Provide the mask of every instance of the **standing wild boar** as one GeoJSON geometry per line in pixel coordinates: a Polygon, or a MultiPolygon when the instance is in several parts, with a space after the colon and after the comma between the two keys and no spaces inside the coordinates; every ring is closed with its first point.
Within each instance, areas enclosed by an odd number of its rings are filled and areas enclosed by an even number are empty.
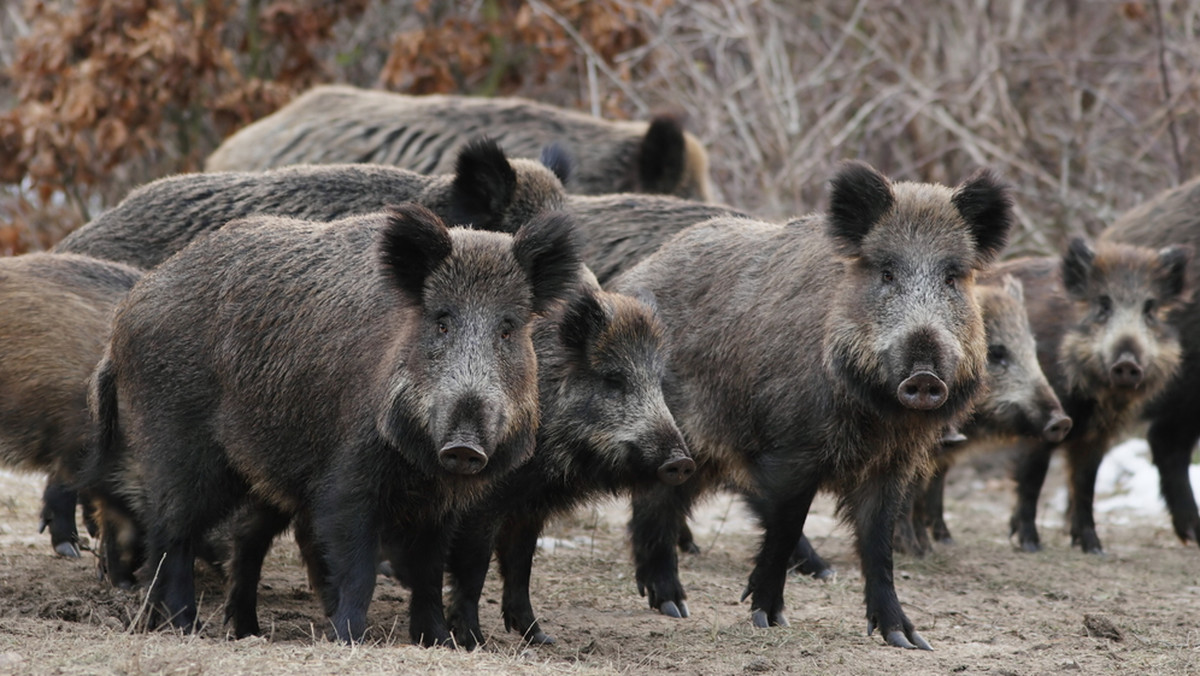
{"type": "Polygon", "coordinates": [[[752,597],[752,620],[757,627],[785,624],[783,594],[789,558],[799,540],[812,499],[820,488],[838,493],[840,510],[854,529],[864,572],[868,630],[878,627],[890,645],[928,648],[900,607],[892,579],[892,533],[901,495],[912,479],[932,467],[931,453],[946,423],[958,419],[972,401],[986,370],[986,340],[973,289],[975,276],[1003,247],[1011,222],[1009,193],[990,173],[982,172],[955,189],[930,184],[892,183],[866,164],[850,163],[831,179],[830,212],[780,225],[721,218],[687,229],[610,285],[617,292],[644,287],[657,298],[670,349],[665,397],[696,461],[697,473],[686,485],[634,491],[631,527],[638,585],[655,609],[682,614],[685,594],[678,578],[675,550],[680,522],[698,493],[732,482],[741,489],[766,530],[744,595],[752,597]]]}
{"type": "MultiPolygon", "coordinates": [[[[1067,454],[1070,492],[1070,531],[1073,544],[1092,554],[1102,552],[1093,517],[1094,487],[1098,468],[1112,441],[1149,400],[1162,391],[1179,368],[1181,349],[1177,330],[1165,319],[1188,300],[1186,281],[1191,249],[1177,246],[1156,250],[1102,241],[1094,249],[1085,239],[1074,237],[1061,257],[1016,259],[995,267],[995,274],[1011,274],[1022,281],[1041,366],[1074,424],[1062,443],[1067,454]]],[[[1025,552],[1041,549],[1035,522],[1038,498],[1047,472],[1051,453],[1061,443],[1050,439],[1025,443],[1017,467],[1017,504],[1009,525],[1025,552]]]]}
{"type": "Polygon", "coordinates": [[[99,440],[86,477],[107,511],[129,512],[145,530],[146,561],[158,571],[148,593],[153,620],[191,629],[197,616],[192,571],[193,553],[203,535],[240,505],[281,516],[306,513],[326,610],[338,639],[360,640],[374,584],[380,531],[394,528],[424,554],[413,567],[410,636],[426,645],[450,639],[440,603],[444,552],[454,515],[484,492],[489,482],[525,461],[533,450],[539,410],[530,320],[577,282],[579,262],[569,221],[560,214],[540,215],[513,235],[449,228],[425,208],[407,203],[391,211],[320,224],[266,216],[238,221],[199,240],[144,277],[118,309],[109,349],[93,377],[93,404],[99,440]]]}
{"type": "MultiPolygon", "coordinates": [[[[1058,444],[1064,439],[1072,424],[1039,365],[1036,346],[1025,305],[1021,282],[1010,275],[995,277],[983,275],[976,287],[976,297],[981,309],[987,341],[987,370],[984,380],[985,390],[975,403],[974,411],[959,428],[969,442],[991,439],[1031,438],[1058,444]]],[[[947,543],[952,540],[943,516],[944,477],[965,445],[943,443],[937,455],[935,473],[927,480],[919,479],[898,522],[895,545],[897,550],[920,555],[929,551],[929,530],[936,541],[947,543]]]]}
{"type": "MultiPolygon", "coordinates": [[[[1145,413],[1150,422],[1148,438],[1154,462],[1159,471],[1161,492],[1172,516],[1174,530],[1182,541],[1200,544],[1200,518],[1189,474],[1190,461],[1200,435],[1200,397],[1196,385],[1200,380],[1200,307],[1194,298],[1178,306],[1168,319],[1178,332],[1182,348],[1182,358],[1179,373],[1166,389],[1147,407],[1145,413]]],[[[1194,179],[1164,193],[1125,214],[1099,236],[1101,240],[1158,248],[1179,244],[1200,247],[1200,179],[1194,179]]]]}
{"type": "Polygon", "coordinates": [[[709,199],[708,157],[702,145],[671,116],[658,116],[648,123],[612,121],[520,98],[486,98],[443,95],[412,96],[340,85],[326,85],[313,88],[273,114],[259,120],[229,137],[206,161],[207,171],[254,171],[292,164],[365,163],[393,165],[427,174],[449,172],[453,155],[470,139],[481,134],[493,135],[511,157],[535,157],[549,144],[560,143],[577,161],[577,170],[568,186],[573,193],[588,194],[627,192],[657,193],[704,201],[709,199]]]}
{"type": "Polygon", "coordinates": [[[112,310],[142,274],[127,266],[75,255],[34,253],[0,260],[0,303],[5,317],[0,323],[0,461],[5,467],[50,473],[43,501],[42,530],[49,528],[53,547],[58,554],[74,558],[80,555],[75,518],[76,493],[74,486],[91,429],[86,404],[88,378],[100,358],[109,336],[112,310]]]}
{"type": "MultiPolygon", "coordinates": [[[[414,201],[426,206],[449,224],[512,233],[536,214],[562,206],[563,190],[558,176],[539,162],[508,158],[493,142],[483,139],[467,144],[457,156],[453,174],[428,176],[390,167],[360,165],[291,167],[263,173],[186,174],[158,180],[136,189],[117,206],[66,237],[53,250],[60,252],[80,253],[149,270],[199,236],[235,219],[259,214],[322,221],[373,212],[401,202],[414,201]]],[[[547,160],[562,172],[557,159],[547,160]]]]}

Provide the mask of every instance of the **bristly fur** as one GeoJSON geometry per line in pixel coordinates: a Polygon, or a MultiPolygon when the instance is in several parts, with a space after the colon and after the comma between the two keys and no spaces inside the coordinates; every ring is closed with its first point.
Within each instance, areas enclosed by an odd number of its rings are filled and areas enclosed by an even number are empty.
{"type": "Polygon", "coordinates": [[[463,225],[479,229],[498,230],[501,223],[501,216],[508,207],[517,185],[517,177],[504,152],[496,142],[485,136],[468,143],[458,155],[453,184],[453,192],[456,198],[452,205],[451,225],[463,225]]]}
{"type": "Polygon", "coordinates": [[[578,282],[581,263],[578,240],[572,217],[565,212],[553,212],[534,219],[520,229],[514,236],[513,252],[528,276],[533,290],[533,311],[539,313],[545,310],[553,300],[563,295],[566,289],[578,282]]]}
{"type": "Polygon", "coordinates": [[[889,181],[870,165],[857,161],[851,161],[844,164],[830,182],[830,206],[828,216],[828,232],[835,242],[840,253],[850,256],[858,255],[862,241],[884,214],[894,206],[895,200],[889,181]]]}
{"type": "Polygon", "coordinates": [[[652,120],[639,149],[638,163],[640,175],[647,184],[642,186],[646,192],[667,193],[680,183],[686,168],[683,162],[686,158],[686,142],[681,124],[675,117],[668,115],[659,115],[652,120]]]}
{"type": "Polygon", "coordinates": [[[1004,248],[1012,223],[1012,201],[1009,189],[994,173],[987,169],[980,169],[958,187],[951,200],[967,223],[975,240],[979,261],[992,262],[1004,248]]]}
{"type": "Polygon", "coordinates": [[[575,161],[571,154],[559,143],[555,142],[543,148],[539,156],[539,160],[542,164],[553,172],[564,186],[569,186],[575,165],[575,161]]]}
{"type": "Polygon", "coordinates": [[[392,207],[388,212],[388,222],[379,235],[379,255],[381,264],[400,289],[419,301],[422,297],[425,279],[452,251],[453,244],[448,230],[438,217],[428,209],[416,203],[405,203],[392,207]]]}
{"type": "Polygon", "coordinates": [[[1088,279],[1095,256],[1095,252],[1084,237],[1073,237],[1062,257],[1061,268],[1062,281],[1067,292],[1074,297],[1081,298],[1086,291],[1088,279]]]}
{"type": "Polygon", "coordinates": [[[1163,271],[1161,275],[1161,290],[1164,295],[1170,297],[1179,297],[1181,301],[1185,302],[1191,299],[1191,287],[1187,273],[1189,264],[1193,257],[1193,249],[1190,244],[1166,246],[1158,251],[1163,271]]]}
{"type": "Polygon", "coordinates": [[[559,324],[559,332],[563,346],[572,351],[581,361],[586,359],[587,348],[595,336],[599,335],[608,322],[608,316],[594,292],[586,289],[570,301],[559,324]]]}

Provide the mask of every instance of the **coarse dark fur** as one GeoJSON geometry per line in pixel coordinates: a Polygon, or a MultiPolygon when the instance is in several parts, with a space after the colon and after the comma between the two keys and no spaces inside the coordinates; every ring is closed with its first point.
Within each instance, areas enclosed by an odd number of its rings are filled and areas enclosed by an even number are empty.
{"type": "MultiPolygon", "coordinates": [[[[1181,366],[1177,375],[1160,395],[1145,410],[1145,416],[1150,422],[1147,436],[1154,462],[1159,471],[1161,492],[1171,514],[1174,531],[1182,541],[1200,544],[1200,519],[1189,474],[1192,455],[1200,437],[1200,392],[1196,385],[1200,380],[1200,305],[1194,298],[1178,306],[1168,319],[1178,332],[1182,348],[1181,366]]],[[[1123,215],[1100,235],[1100,240],[1159,248],[1180,244],[1200,248],[1200,179],[1194,178],[1182,185],[1166,191],[1123,215]]]]}
{"type": "Polygon", "coordinates": [[[1022,549],[1036,552],[1041,546],[1035,523],[1037,504],[1053,450],[1061,445],[1067,454],[1070,495],[1070,531],[1073,544],[1087,552],[1100,553],[1103,549],[1094,527],[1093,504],[1095,481],[1100,462],[1114,440],[1153,397],[1162,392],[1178,370],[1182,356],[1177,328],[1166,320],[1191,297],[1186,283],[1191,252],[1187,247],[1171,247],[1158,250],[1101,241],[1094,247],[1082,238],[1074,238],[1061,257],[1017,259],[996,267],[995,274],[1011,274],[1023,282],[1027,308],[1037,342],[1039,363],[1074,425],[1061,444],[1051,441],[1025,442],[1016,468],[1017,504],[1009,524],[1022,549]]]}
{"type": "Polygon", "coordinates": [[[689,228],[610,285],[617,292],[644,287],[657,298],[671,353],[664,393],[697,463],[697,476],[679,488],[635,491],[631,526],[638,585],[655,608],[678,607],[686,597],[678,578],[675,548],[682,519],[699,493],[731,483],[740,487],[766,531],[748,585],[755,625],[783,624],[783,592],[788,561],[801,534],[810,502],[819,488],[837,493],[841,512],[854,529],[864,572],[868,628],[878,627],[891,645],[927,647],[901,609],[892,580],[892,532],[901,494],[912,479],[931,470],[931,454],[945,424],[961,417],[976,395],[986,368],[986,344],[980,311],[973,294],[975,273],[988,265],[1004,245],[1011,219],[1009,193],[990,173],[982,172],[955,189],[930,184],[892,183],[867,165],[850,163],[832,179],[830,212],[781,225],[721,218],[689,228]]]}
{"type": "Polygon", "coordinates": [[[608,195],[567,195],[565,209],[575,216],[580,234],[583,258],[601,284],[605,284],[655,251],[666,241],[687,227],[716,217],[747,217],[744,213],[724,205],[701,203],[670,196],[625,193],[608,195]]]}
{"type": "Polygon", "coordinates": [[[46,471],[49,475],[43,500],[42,529],[49,528],[54,550],[63,556],[78,557],[80,553],[75,517],[76,494],[74,486],[91,429],[87,408],[87,379],[99,360],[109,336],[112,310],[142,274],[127,266],[71,254],[33,253],[0,259],[0,302],[5,318],[0,323],[0,465],[24,471],[46,471]]]}
{"type": "Polygon", "coordinates": [[[958,428],[967,438],[967,442],[951,445],[943,444],[936,458],[936,471],[927,481],[919,479],[897,524],[895,547],[897,551],[923,556],[930,548],[930,530],[934,541],[949,543],[953,540],[944,520],[943,499],[946,474],[963,450],[980,441],[1038,439],[1056,443],[1062,441],[1072,424],[1038,363],[1037,348],[1028,317],[1021,283],[1010,275],[992,276],[981,275],[976,288],[976,297],[981,308],[988,348],[984,389],[970,415],[958,428]]]}
{"type": "Polygon", "coordinates": [[[657,116],[648,123],[611,121],[525,99],[435,95],[413,96],[340,85],[324,85],[311,89],[281,109],[231,135],[206,161],[207,171],[255,171],[292,164],[365,163],[393,165],[427,174],[449,172],[455,153],[470,139],[484,134],[495,138],[510,156],[534,158],[548,145],[559,143],[574,160],[573,179],[566,185],[571,192],[582,194],[630,192],[670,194],[687,199],[706,201],[710,198],[707,155],[702,145],[671,116],[657,116]]]}
{"type": "Polygon", "coordinates": [[[482,139],[465,145],[446,175],[428,176],[393,167],[358,165],[288,167],[267,172],[236,172],[179,175],[154,181],[133,191],[120,204],[69,235],[55,247],[54,251],[80,253],[149,270],[202,234],[215,230],[231,220],[256,215],[270,215],[325,222],[352,215],[374,212],[401,202],[415,201],[430,209],[449,224],[512,233],[540,212],[562,207],[563,189],[557,175],[534,160],[508,159],[494,143],[482,139]]]}
{"type": "MultiPolygon", "coordinates": [[[[514,235],[448,228],[421,206],[407,203],[391,211],[322,224],[265,216],[238,221],[198,241],[142,279],[119,308],[110,346],[94,377],[92,403],[98,423],[98,444],[85,476],[101,497],[102,509],[129,516],[145,530],[146,560],[158,568],[148,596],[153,614],[182,628],[193,628],[197,613],[191,569],[195,547],[205,533],[241,505],[267,520],[304,516],[310,574],[318,577],[334,634],[343,641],[361,639],[374,582],[380,530],[397,529],[426,555],[414,570],[409,634],[422,644],[448,641],[440,594],[444,552],[455,514],[481,495],[490,481],[529,459],[539,416],[530,320],[577,283],[579,262],[569,221],[561,214],[544,214],[514,235]],[[462,452],[470,447],[477,462],[468,467],[462,452]]],[[[232,571],[261,567],[259,552],[236,548],[232,571]]]]}

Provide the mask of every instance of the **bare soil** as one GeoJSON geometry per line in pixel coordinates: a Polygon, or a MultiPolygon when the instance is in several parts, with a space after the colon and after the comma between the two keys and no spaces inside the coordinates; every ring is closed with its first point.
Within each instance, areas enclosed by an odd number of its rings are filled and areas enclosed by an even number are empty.
{"type": "MultiPolygon", "coordinates": [[[[407,592],[381,577],[371,609],[369,642],[351,647],[323,640],[323,620],[290,541],[278,543],[267,562],[260,599],[260,618],[267,637],[228,641],[221,626],[221,579],[211,572],[201,576],[201,611],[210,621],[199,636],[130,633],[125,628],[140,609],[141,592],[110,589],[97,581],[91,555],[72,561],[54,557],[47,537],[36,532],[41,477],[0,475],[0,673],[192,674],[283,673],[640,673],[727,674],[779,673],[1034,674],[1194,674],[1200,672],[1200,550],[1178,543],[1165,516],[1124,519],[1101,515],[1100,534],[1109,552],[1102,558],[1071,550],[1060,513],[1044,506],[1042,554],[1019,554],[1005,537],[1013,485],[997,473],[962,466],[953,472],[947,498],[948,522],[957,540],[924,559],[897,557],[896,582],[907,613],[934,648],[933,653],[886,648],[879,636],[866,637],[861,578],[848,530],[833,517],[830,500],[819,500],[806,528],[818,549],[839,571],[831,582],[791,577],[786,592],[790,628],[752,629],[748,605],[738,602],[757,543],[757,531],[736,498],[720,494],[702,505],[694,531],[703,553],[682,556],[681,575],[689,593],[690,619],[674,620],[652,612],[636,593],[624,530],[627,505],[613,500],[552,525],[534,567],[533,599],[557,645],[528,647],[502,627],[497,576],[490,577],[480,615],[491,640],[480,650],[423,649],[407,644],[407,592]]],[[[1049,477],[1047,495],[1063,483],[1060,469],[1049,477]]]]}

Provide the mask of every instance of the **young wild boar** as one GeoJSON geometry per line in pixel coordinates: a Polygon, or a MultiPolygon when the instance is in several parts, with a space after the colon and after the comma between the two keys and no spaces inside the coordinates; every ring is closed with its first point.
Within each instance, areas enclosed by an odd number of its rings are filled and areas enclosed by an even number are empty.
{"type": "Polygon", "coordinates": [[[281,515],[305,513],[327,614],[339,640],[361,640],[376,574],[380,531],[396,529],[424,554],[414,565],[409,635],[426,645],[450,639],[441,607],[443,556],[454,515],[482,494],[490,482],[525,461],[533,450],[538,417],[537,386],[530,320],[577,282],[579,262],[570,224],[561,214],[540,215],[513,235],[449,228],[425,208],[407,203],[393,211],[320,224],[266,216],[238,221],[199,240],[144,277],[118,309],[111,343],[94,376],[92,400],[100,434],[87,476],[107,511],[129,512],[144,529],[147,563],[158,571],[148,593],[154,619],[190,629],[197,619],[192,569],[194,549],[203,535],[240,505],[281,515]]]}
{"type": "Polygon", "coordinates": [[[610,285],[617,292],[644,287],[657,298],[671,349],[664,395],[697,463],[697,473],[686,485],[634,491],[631,527],[638,585],[655,609],[680,611],[686,595],[678,578],[675,550],[679,526],[697,494],[731,482],[741,488],[766,531],[744,596],[752,596],[752,620],[757,627],[785,624],[783,594],[789,559],[800,537],[811,501],[819,488],[836,492],[841,512],[854,529],[864,574],[868,630],[879,628],[890,645],[928,648],[900,607],[892,579],[892,533],[901,495],[912,479],[930,469],[932,451],[946,424],[959,418],[972,401],[986,370],[986,344],[980,311],[973,294],[975,274],[995,257],[1006,241],[1011,219],[1009,193],[990,173],[982,172],[955,189],[930,184],[892,183],[866,164],[850,163],[831,180],[830,212],[781,225],[722,218],[687,229],[610,285]]]}
{"type": "MultiPolygon", "coordinates": [[[[976,297],[981,309],[987,341],[987,370],[984,380],[985,390],[975,403],[974,411],[959,428],[970,444],[979,440],[1020,438],[1042,439],[1050,443],[1060,443],[1072,427],[1072,420],[1068,417],[1038,363],[1037,348],[1029,322],[1021,282],[1010,275],[991,277],[983,275],[976,287],[976,297]]],[[[967,444],[943,444],[936,458],[937,465],[933,476],[926,481],[919,479],[898,522],[895,545],[897,550],[922,556],[929,550],[929,530],[936,541],[948,543],[952,540],[943,515],[943,498],[946,473],[967,444]]]]}
{"type": "Polygon", "coordinates": [[[578,161],[577,171],[568,186],[573,193],[588,194],[627,192],[657,193],[704,201],[709,199],[708,157],[702,145],[671,116],[658,116],[648,123],[612,121],[520,98],[485,98],[443,95],[411,96],[339,85],[326,85],[313,88],[273,114],[255,122],[229,137],[206,161],[207,171],[256,171],[290,164],[367,163],[392,165],[424,173],[442,173],[451,170],[451,158],[470,139],[481,134],[493,135],[511,157],[536,157],[545,146],[558,142],[578,161]]]}
{"type": "Polygon", "coordinates": [[[53,249],[59,252],[80,253],[149,270],[202,234],[218,228],[233,219],[256,215],[281,216],[316,221],[329,221],[352,215],[374,212],[403,201],[414,201],[426,206],[451,225],[468,225],[481,229],[511,233],[541,211],[562,207],[563,191],[559,177],[537,161],[509,159],[493,141],[481,139],[465,145],[457,156],[452,175],[427,176],[396,168],[364,165],[291,167],[263,173],[186,174],[158,180],[134,190],[117,206],[68,236],[53,249]]]}
{"type": "Polygon", "coordinates": [[[1157,250],[1100,241],[1094,249],[1085,239],[1075,237],[1061,257],[1017,259],[996,267],[995,274],[1011,274],[1022,281],[1041,366],[1074,425],[1061,443],[1048,439],[1038,443],[1026,442],[1017,467],[1017,504],[1009,525],[1025,552],[1041,549],[1035,522],[1037,502],[1054,448],[1062,444],[1067,454],[1070,492],[1071,542],[1090,554],[1102,552],[1093,517],[1094,485],[1099,466],[1112,441],[1149,400],[1161,392],[1178,370],[1181,354],[1178,332],[1166,319],[1189,299],[1186,282],[1190,248],[1175,246],[1157,250]]]}
{"type": "MultiPolygon", "coordinates": [[[[1200,381],[1200,308],[1193,298],[1180,304],[1168,319],[1178,332],[1182,351],[1181,367],[1177,376],[1147,408],[1145,414],[1150,422],[1148,438],[1154,462],[1159,471],[1161,492],[1170,511],[1175,532],[1182,541],[1200,544],[1200,519],[1189,475],[1192,454],[1200,437],[1200,397],[1195,384],[1200,381]]],[[[1200,247],[1200,230],[1197,226],[1197,216],[1200,212],[1200,179],[1193,180],[1163,193],[1123,215],[1100,236],[1100,240],[1157,248],[1178,244],[1200,247]]]]}
{"type": "Polygon", "coordinates": [[[100,358],[109,336],[111,311],[142,274],[127,266],[69,254],[34,253],[0,260],[0,303],[5,317],[0,323],[0,464],[20,470],[49,472],[43,503],[42,530],[49,528],[53,547],[58,554],[70,557],[80,556],[75,517],[76,493],[73,488],[91,428],[86,403],[88,378],[100,358]]]}

